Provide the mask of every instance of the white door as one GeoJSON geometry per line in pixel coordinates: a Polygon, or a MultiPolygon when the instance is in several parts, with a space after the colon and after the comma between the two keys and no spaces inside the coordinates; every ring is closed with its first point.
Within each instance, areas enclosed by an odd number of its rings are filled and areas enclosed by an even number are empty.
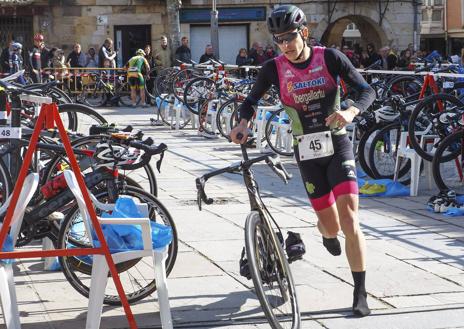
{"type": "MultiPolygon", "coordinates": [[[[240,48],[248,48],[247,41],[247,25],[225,25],[219,27],[219,42],[220,60],[228,64],[235,64],[236,57],[240,48]]],[[[192,60],[198,62],[201,55],[205,53],[205,48],[207,44],[211,44],[210,26],[191,26],[190,31],[190,44],[192,55],[192,60]]]]}

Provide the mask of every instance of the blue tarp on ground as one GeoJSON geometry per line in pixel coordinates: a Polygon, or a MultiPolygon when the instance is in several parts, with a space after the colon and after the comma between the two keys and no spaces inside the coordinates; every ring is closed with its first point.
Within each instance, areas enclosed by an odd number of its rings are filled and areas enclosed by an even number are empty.
{"type": "Polygon", "coordinates": [[[372,194],[362,194],[360,191],[360,197],[389,197],[410,196],[410,188],[398,182],[392,181],[394,180],[388,179],[366,180],[358,177],[358,187],[360,188],[366,183],[373,185],[373,184],[384,185],[386,189],[385,192],[378,193],[372,194]]]}

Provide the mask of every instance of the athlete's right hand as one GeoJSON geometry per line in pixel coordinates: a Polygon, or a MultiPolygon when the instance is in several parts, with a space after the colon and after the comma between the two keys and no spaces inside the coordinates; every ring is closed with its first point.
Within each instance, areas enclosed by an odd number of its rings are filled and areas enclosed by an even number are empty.
{"type": "Polygon", "coordinates": [[[231,141],[237,144],[244,144],[247,140],[249,132],[248,129],[248,124],[247,120],[243,119],[242,119],[240,123],[235,127],[231,130],[230,135],[231,141]],[[241,134],[241,139],[238,138],[237,135],[241,134]]]}

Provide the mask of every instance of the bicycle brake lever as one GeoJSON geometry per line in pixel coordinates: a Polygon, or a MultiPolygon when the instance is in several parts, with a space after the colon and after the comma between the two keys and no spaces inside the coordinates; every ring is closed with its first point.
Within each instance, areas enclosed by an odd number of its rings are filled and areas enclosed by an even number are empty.
{"type": "Polygon", "coordinates": [[[200,212],[202,210],[201,206],[201,202],[203,201],[206,203],[205,204],[209,205],[213,203],[213,199],[212,198],[208,198],[204,190],[205,181],[204,177],[201,177],[196,179],[197,195],[197,201],[200,212]]]}
{"type": "Polygon", "coordinates": [[[269,156],[266,161],[266,162],[270,167],[284,182],[286,185],[288,182],[288,180],[292,178],[292,175],[286,171],[286,170],[283,166],[278,155],[274,156],[276,157],[271,157],[269,156]]]}

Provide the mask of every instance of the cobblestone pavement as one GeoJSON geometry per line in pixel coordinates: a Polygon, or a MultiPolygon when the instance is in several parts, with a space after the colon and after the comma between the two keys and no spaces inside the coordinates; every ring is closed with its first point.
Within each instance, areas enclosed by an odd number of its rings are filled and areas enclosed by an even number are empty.
{"type": "MultiPolygon", "coordinates": [[[[425,203],[431,192],[422,191],[419,197],[362,199],[360,214],[361,225],[367,239],[367,287],[372,315],[358,320],[349,316],[352,297],[352,279],[345,256],[337,257],[330,256],[322,245],[314,213],[310,207],[295,164],[292,159],[285,159],[286,166],[295,177],[285,186],[265,164],[257,165],[255,169],[264,200],[283,228],[301,232],[307,247],[307,253],[302,261],[292,264],[303,321],[303,328],[464,328],[464,218],[448,218],[425,210],[425,203]]],[[[269,328],[262,313],[251,283],[238,274],[238,262],[244,241],[243,227],[248,210],[247,197],[239,175],[226,175],[212,179],[207,185],[206,192],[217,201],[200,212],[195,204],[196,194],[194,178],[211,170],[237,161],[240,157],[240,149],[222,139],[211,140],[198,136],[195,130],[170,131],[165,127],[151,126],[149,118],[153,116],[147,109],[108,108],[99,110],[109,121],[141,128],[158,142],[167,143],[169,149],[157,178],[160,199],[168,208],[176,223],[180,241],[180,248],[175,267],[168,280],[173,317],[176,328],[269,328]]],[[[61,272],[44,272],[41,262],[35,259],[16,262],[15,277],[22,323],[24,329],[63,328],[84,328],[87,309],[87,299],[78,294],[68,283],[61,272]]],[[[140,328],[159,328],[159,314],[155,295],[132,306],[140,328]]],[[[126,328],[127,324],[122,308],[105,306],[101,328],[126,328]]]]}

